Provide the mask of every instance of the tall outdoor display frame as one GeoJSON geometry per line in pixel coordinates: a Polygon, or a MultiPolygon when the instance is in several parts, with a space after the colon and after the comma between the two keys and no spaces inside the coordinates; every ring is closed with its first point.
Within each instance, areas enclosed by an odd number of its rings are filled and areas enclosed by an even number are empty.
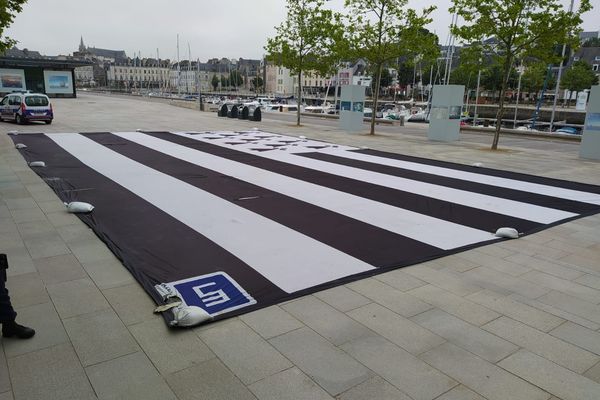
{"type": "Polygon", "coordinates": [[[341,88],[339,119],[339,124],[340,128],[346,131],[351,132],[361,131],[363,128],[365,95],[365,87],[358,85],[346,85],[341,88]]]}
{"type": "Polygon", "coordinates": [[[600,85],[592,86],[590,93],[583,133],[583,135],[580,147],[580,157],[590,159],[600,160],[600,85]]]}
{"type": "Polygon", "coordinates": [[[447,142],[459,140],[460,120],[463,105],[463,101],[465,89],[464,85],[434,85],[432,92],[432,100],[429,121],[428,139],[434,141],[442,141],[447,142]]]}

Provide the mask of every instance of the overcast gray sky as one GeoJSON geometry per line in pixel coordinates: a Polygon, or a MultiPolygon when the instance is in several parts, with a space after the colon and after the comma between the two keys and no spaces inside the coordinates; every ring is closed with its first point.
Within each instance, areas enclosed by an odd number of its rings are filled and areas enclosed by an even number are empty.
{"type": "MultiPolygon", "coordinates": [[[[37,50],[46,55],[70,54],[77,49],[81,35],[86,45],[115,50],[125,50],[128,56],[132,56],[139,51],[143,57],[155,57],[157,47],[161,58],[176,59],[176,35],[180,35],[180,59],[187,59],[189,42],[192,59],[199,58],[202,62],[214,57],[240,58],[261,58],[267,37],[274,35],[274,27],[285,19],[285,0],[53,0],[29,0],[22,13],[17,16],[13,25],[8,29],[7,34],[20,42],[17,47],[37,50]]],[[[451,0],[410,0],[409,6],[419,8],[431,4],[438,5],[429,28],[437,33],[442,43],[446,42],[451,16],[448,11],[451,0]]],[[[600,5],[584,16],[583,29],[588,30],[600,30],[600,5]]],[[[343,10],[343,0],[331,0],[333,9],[343,10]]],[[[575,0],[576,7],[580,0],[575,0]]]]}

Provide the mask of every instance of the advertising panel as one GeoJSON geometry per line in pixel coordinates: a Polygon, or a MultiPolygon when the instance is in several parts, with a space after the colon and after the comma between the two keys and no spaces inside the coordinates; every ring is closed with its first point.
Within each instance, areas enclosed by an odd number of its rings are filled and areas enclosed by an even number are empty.
{"type": "Polygon", "coordinates": [[[15,91],[26,90],[26,83],[25,79],[24,70],[16,69],[0,69],[0,91],[5,92],[11,92],[15,91]]]}
{"type": "Polygon", "coordinates": [[[60,71],[44,70],[44,74],[46,93],[59,93],[68,94],[73,93],[73,87],[72,76],[70,71],[60,71]]]}

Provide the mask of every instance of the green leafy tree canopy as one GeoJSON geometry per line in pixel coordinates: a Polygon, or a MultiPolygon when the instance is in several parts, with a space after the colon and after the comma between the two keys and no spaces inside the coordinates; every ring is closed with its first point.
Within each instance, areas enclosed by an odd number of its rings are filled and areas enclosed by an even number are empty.
{"type": "Polygon", "coordinates": [[[0,2],[0,53],[4,53],[8,49],[15,45],[17,41],[11,38],[7,37],[4,33],[6,28],[8,28],[12,23],[17,14],[21,12],[23,6],[28,0],[5,0],[0,2]]]}
{"type": "Polygon", "coordinates": [[[516,58],[534,57],[542,62],[553,62],[558,58],[554,51],[555,46],[565,44],[575,48],[578,44],[578,34],[582,20],[581,15],[591,9],[590,0],[581,0],[579,9],[569,13],[558,0],[454,0],[454,4],[449,11],[456,12],[465,22],[460,26],[455,25],[450,29],[453,33],[467,43],[479,43],[486,54],[491,54],[493,58],[501,67],[503,81],[500,90],[500,100],[492,149],[497,148],[504,108],[504,93],[507,87],[511,69],[516,58]]]}
{"type": "Polygon", "coordinates": [[[431,6],[424,9],[419,13],[412,9],[406,8],[408,0],[345,0],[345,6],[350,12],[348,27],[349,38],[347,43],[351,43],[350,52],[355,58],[361,58],[367,61],[376,72],[373,105],[374,110],[372,114],[370,134],[375,134],[375,120],[382,70],[386,64],[404,55],[418,55],[423,53],[419,49],[429,50],[438,44],[433,42],[438,38],[424,29],[424,26],[431,22],[430,14],[436,7],[431,6]]]}
{"type": "Polygon", "coordinates": [[[598,77],[594,72],[590,64],[585,61],[581,60],[573,63],[572,67],[566,70],[561,81],[561,88],[577,92],[588,88],[598,83],[598,77]]]}
{"type": "MultiPolygon", "coordinates": [[[[285,21],[276,28],[276,35],[268,39],[265,49],[268,53],[267,58],[277,64],[289,68],[292,74],[297,76],[297,99],[300,105],[302,101],[302,73],[308,71],[315,71],[322,76],[332,73],[339,59],[342,52],[338,46],[342,45],[343,31],[340,22],[340,15],[330,10],[325,8],[325,0],[286,0],[287,16],[285,21]]],[[[297,125],[300,126],[300,107],[298,107],[297,118],[297,125]]]]}
{"type": "Polygon", "coordinates": [[[216,76],[218,75],[213,75],[211,82],[211,84],[213,87],[213,91],[216,91],[218,87],[220,79],[216,76]]]}

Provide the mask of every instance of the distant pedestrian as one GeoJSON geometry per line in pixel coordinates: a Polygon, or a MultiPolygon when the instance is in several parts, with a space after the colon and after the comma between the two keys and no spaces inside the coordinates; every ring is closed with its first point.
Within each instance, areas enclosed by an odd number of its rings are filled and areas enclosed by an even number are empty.
{"type": "Polygon", "coordinates": [[[8,292],[5,285],[7,279],[6,270],[8,267],[8,263],[6,254],[0,254],[0,322],[2,325],[2,337],[11,337],[15,336],[22,339],[27,339],[32,337],[36,334],[33,329],[17,324],[15,320],[17,315],[12,306],[8,292]]]}

